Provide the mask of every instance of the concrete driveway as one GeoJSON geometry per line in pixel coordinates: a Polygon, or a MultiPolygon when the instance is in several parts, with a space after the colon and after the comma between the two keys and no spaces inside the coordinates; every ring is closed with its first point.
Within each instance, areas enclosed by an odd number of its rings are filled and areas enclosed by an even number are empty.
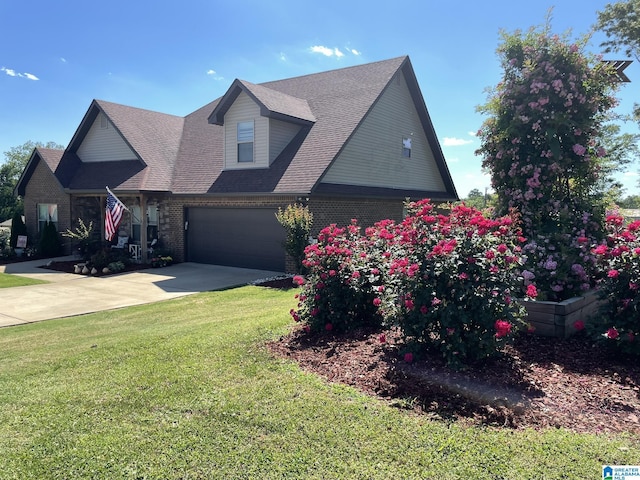
{"type": "MultiPolygon", "coordinates": [[[[277,272],[191,263],[182,263],[159,269],[151,269],[100,277],[95,277],[58,272],[39,268],[47,260],[39,260],[0,266],[0,272],[8,273],[47,281],[52,283],[29,286],[0,289],[0,327],[24,324],[50,319],[77,315],[176,298],[200,292],[218,290],[245,285],[261,279],[282,275],[282,272],[277,272]]],[[[70,260],[70,256],[56,260],[70,260]]]]}

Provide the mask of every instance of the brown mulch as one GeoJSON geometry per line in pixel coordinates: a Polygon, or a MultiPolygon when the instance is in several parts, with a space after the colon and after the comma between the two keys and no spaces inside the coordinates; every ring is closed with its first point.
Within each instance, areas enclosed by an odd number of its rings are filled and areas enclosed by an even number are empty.
{"type": "MultiPolygon", "coordinates": [[[[75,260],[73,261],[43,261],[44,263],[39,268],[69,273],[74,273],[74,268],[76,264],[86,263],[81,260],[75,260]]],[[[131,263],[125,266],[125,269],[116,273],[121,273],[142,270],[151,268],[150,264],[143,264],[131,263]]],[[[93,276],[100,276],[109,275],[113,273],[104,274],[101,270],[93,276]]]]}
{"type": "MultiPolygon", "coordinates": [[[[397,331],[385,331],[386,341],[381,344],[379,332],[360,331],[345,335],[337,335],[327,332],[309,335],[296,325],[290,334],[267,346],[274,356],[294,360],[305,370],[320,375],[329,381],[353,386],[366,393],[384,400],[395,406],[437,419],[512,428],[563,428],[582,433],[615,433],[626,432],[640,434],[640,362],[636,359],[617,360],[580,335],[567,339],[548,338],[534,335],[523,335],[503,351],[501,356],[460,372],[449,370],[438,355],[422,354],[412,364],[404,363],[400,338],[397,331]]],[[[285,282],[264,285],[279,288],[291,287],[285,282]]]]}

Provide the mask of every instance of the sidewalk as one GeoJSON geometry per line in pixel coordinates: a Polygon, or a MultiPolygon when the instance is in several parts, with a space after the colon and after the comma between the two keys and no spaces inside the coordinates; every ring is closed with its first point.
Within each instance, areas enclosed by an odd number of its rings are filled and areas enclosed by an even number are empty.
{"type": "MultiPolygon", "coordinates": [[[[156,302],[184,296],[204,291],[219,290],[244,285],[262,279],[282,275],[282,272],[277,272],[191,263],[182,263],[158,269],[151,269],[99,277],[94,277],[53,271],[37,267],[45,264],[48,260],[38,260],[0,266],[0,272],[8,273],[46,281],[51,283],[20,287],[0,289],[0,327],[16,325],[125,307],[156,302]]],[[[69,260],[73,257],[65,257],[53,260],[69,260]]]]}

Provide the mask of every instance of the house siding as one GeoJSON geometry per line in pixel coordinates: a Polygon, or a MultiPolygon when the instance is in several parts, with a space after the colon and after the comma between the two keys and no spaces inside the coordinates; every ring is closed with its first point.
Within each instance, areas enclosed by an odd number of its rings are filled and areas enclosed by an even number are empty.
{"type": "Polygon", "coordinates": [[[123,139],[111,122],[107,120],[107,128],[101,128],[102,112],[96,118],[77,151],[78,157],[84,162],[97,162],[127,160],[135,160],[137,156],[123,139]]]}
{"type": "Polygon", "coordinates": [[[270,165],[291,141],[300,130],[300,126],[277,120],[270,119],[269,124],[269,163],[270,165]]]}
{"type": "MultiPolygon", "coordinates": [[[[71,227],[71,216],[70,199],[69,195],[64,192],[50,170],[43,161],[39,161],[26,187],[24,199],[24,213],[29,245],[37,245],[39,237],[38,226],[38,204],[57,204],[58,212],[58,232],[64,232],[71,227]]],[[[65,242],[65,238],[61,237],[66,253],[70,253],[70,246],[65,242]]]]}
{"type": "Polygon", "coordinates": [[[435,158],[425,134],[403,74],[399,72],[389,85],[322,179],[324,183],[382,187],[431,191],[444,191],[445,189],[435,158]],[[411,158],[402,157],[402,138],[412,138],[411,158]]]}
{"type": "Polygon", "coordinates": [[[269,119],[265,117],[260,116],[260,107],[245,93],[242,91],[224,116],[224,133],[225,169],[267,168],[269,165],[269,119]],[[238,163],[237,158],[237,123],[241,121],[254,121],[254,163],[238,163]]]}

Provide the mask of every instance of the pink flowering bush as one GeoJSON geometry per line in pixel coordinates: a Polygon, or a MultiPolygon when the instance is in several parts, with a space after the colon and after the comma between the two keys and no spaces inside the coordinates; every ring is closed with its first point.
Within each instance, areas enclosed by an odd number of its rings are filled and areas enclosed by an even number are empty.
{"type": "Polygon", "coordinates": [[[524,317],[526,313],[521,303],[513,301],[519,294],[519,282],[518,274],[522,264],[521,235],[517,219],[512,215],[494,219],[487,218],[478,210],[461,205],[452,207],[448,215],[438,214],[427,200],[407,205],[409,216],[402,222],[397,233],[402,254],[393,258],[388,275],[396,280],[398,287],[396,297],[399,313],[396,318],[406,340],[420,347],[434,349],[441,353],[449,365],[456,367],[494,355],[514,334],[525,326],[524,317]]]}
{"type": "Polygon", "coordinates": [[[480,111],[490,115],[478,133],[482,147],[476,152],[483,156],[483,166],[490,171],[493,187],[498,195],[496,215],[504,215],[515,207],[521,215],[523,233],[529,242],[523,247],[525,259],[525,287],[531,284],[536,286],[541,300],[560,301],[582,293],[593,287],[595,261],[590,249],[601,240],[604,215],[603,174],[611,170],[607,153],[600,143],[600,132],[609,112],[617,103],[613,95],[616,88],[615,80],[598,57],[586,55],[583,51],[586,40],[571,42],[566,38],[550,34],[548,25],[542,29],[503,35],[504,43],[497,49],[502,61],[503,78],[480,111]]]}
{"type": "Polygon", "coordinates": [[[367,253],[367,242],[360,234],[360,229],[354,221],[349,227],[341,228],[333,224],[323,229],[318,236],[318,243],[307,246],[303,263],[308,272],[306,278],[296,277],[297,282],[302,287],[298,297],[298,308],[290,312],[295,320],[309,326],[311,331],[330,331],[339,333],[362,327],[378,327],[382,321],[380,310],[381,303],[375,300],[380,298],[379,288],[383,285],[381,271],[372,265],[367,253]]]}
{"type": "Polygon", "coordinates": [[[640,354],[640,294],[640,220],[625,225],[623,216],[613,213],[606,218],[607,241],[599,245],[593,250],[602,271],[602,279],[599,284],[600,296],[603,302],[597,314],[593,317],[590,332],[596,340],[627,353],[640,354]]]}

